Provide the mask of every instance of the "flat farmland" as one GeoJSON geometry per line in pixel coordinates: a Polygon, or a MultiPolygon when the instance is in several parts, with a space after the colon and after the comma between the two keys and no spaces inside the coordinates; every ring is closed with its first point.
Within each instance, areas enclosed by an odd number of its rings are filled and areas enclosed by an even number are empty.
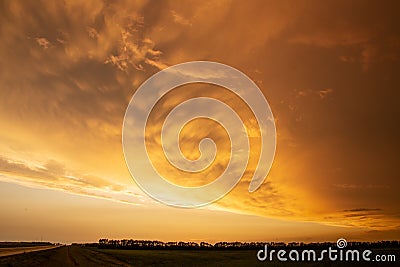
{"type": "Polygon", "coordinates": [[[9,267],[14,266],[42,266],[46,267],[81,266],[86,266],[90,267],[99,266],[132,266],[112,256],[92,250],[82,248],[78,246],[64,246],[53,249],[26,253],[10,256],[0,257],[0,266],[5,266],[9,267]]]}
{"type": "MultiPolygon", "coordinates": [[[[58,267],[67,266],[151,266],[250,266],[336,266],[397,266],[398,262],[383,262],[379,264],[376,262],[331,262],[327,261],[321,262],[280,262],[275,259],[273,262],[259,262],[256,257],[256,250],[239,250],[235,251],[211,250],[130,250],[89,248],[78,246],[63,246],[58,248],[33,252],[10,256],[0,257],[0,266],[54,266],[58,267]]],[[[398,261],[399,249],[384,250],[374,250],[374,252],[384,254],[395,254],[398,261]]]]}
{"type": "MultiPolygon", "coordinates": [[[[336,266],[340,267],[345,266],[398,266],[398,262],[384,262],[380,263],[374,262],[331,262],[326,260],[321,262],[281,262],[276,259],[272,262],[266,261],[262,262],[257,260],[257,250],[131,250],[109,249],[94,249],[92,250],[110,255],[134,266],[209,266],[232,266],[237,267],[241,266],[245,267],[254,266],[275,266],[279,267],[292,266],[305,266],[309,267],[320,266],[336,266]]],[[[373,253],[386,254],[395,254],[398,261],[400,249],[375,249],[373,253]]]]}

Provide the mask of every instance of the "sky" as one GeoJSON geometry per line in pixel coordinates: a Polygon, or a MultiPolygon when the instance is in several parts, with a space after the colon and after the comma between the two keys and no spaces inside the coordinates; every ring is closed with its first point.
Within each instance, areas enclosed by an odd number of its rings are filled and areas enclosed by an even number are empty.
{"type": "MultiPolygon", "coordinates": [[[[266,1],[62,1],[6,1],[0,4],[0,240],[47,240],[57,242],[92,242],[102,238],[120,238],[209,241],[334,241],[340,237],[350,240],[400,239],[400,182],[397,170],[400,132],[398,100],[400,96],[400,31],[397,25],[399,4],[395,1],[266,1]],[[147,79],[157,72],[175,64],[199,60],[214,61],[237,68],[253,80],[261,90],[270,105],[275,120],[277,139],[275,158],[270,172],[258,191],[249,194],[248,189],[254,164],[250,163],[238,185],[222,199],[206,207],[195,209],[185,209],[166,206],[147,196],[134,182],[125,163],[122,146],[122,127],[126,108],[136,89],[147,79]]],[[[191,159],[199,157],[198,144],[203,137],[213,137],[218,147],[216,167],[185,180],[165,162],[157,149],[160,120],[166,116],[166,110],[191,97],[205,95],[230,102],[248,123],[252,117],[244,104],[217,87],[209,85],[187,85],[172,92],[157,104],[149,131],[154,137],[148,146],[155,150],[152,160],[162,173],[173,174],[170,181],[185,186],[197,186],[213,181],[226,164],[229,148],[224,131],[208,120],[188,125],[182,132],[181,147],[184,155],[191,159]]],[[[252,155],[257,158],[258,149],[256,144],[252,155]]]]}

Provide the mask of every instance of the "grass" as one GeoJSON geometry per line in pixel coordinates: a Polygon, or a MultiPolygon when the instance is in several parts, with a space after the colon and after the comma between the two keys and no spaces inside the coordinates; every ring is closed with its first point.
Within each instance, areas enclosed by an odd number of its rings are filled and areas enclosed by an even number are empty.
{"type": "Polygon", "coordinates": [[[124,261],[134,266],[265,266],[265,264],[258,262],[255,251],[217,251],[195,250],[129,250],[107,249],[95,249],[98,251],[107,254],[124,261]]]}
{"type": "Polygon", "coordinates": [[[397,262],[386,262],[378,264],[375,262],[333,262],[326,261],[322,262],[280,262],[276,259],[272,262],[267,261],[263,262],[259,262],[256,256],[257,250],[188,250],[129,250],[88,248],[77,246],[64,246],[59,248],[36,252],[25,253],[12,256],[0,257],[0,267],[23,266],[41,266],[45,267],[76,266],[95,267],[107,266],[111,267],[116,266],[235,266],[275,266],[279,267],[290,266],[305,266],[309,267],[314,266],[397,266],[400,259],[400,249],[373,249],[374,254],[395,254],[397,262]]]}
{"type": "Polygon", "coordinates": [[[133,250],[108,249],[92,249],[111,256],[134,266],[246,266],[275,266],[279,267],[290,266],[308,266],[306,267],[318,266],[398,266],[399,256],[400,249],[389,250],[385,249],[373,250],[375,254],[395,254],[398,262],[385,262],[381,263],[373,262],[332,262],[328,261],[318,262],[281,262],[276,259],[272,262],[267,261],[263,262],[258,261],[256,256],[257,250],[240,250],[236,251],[210,250],[133,250]]]}

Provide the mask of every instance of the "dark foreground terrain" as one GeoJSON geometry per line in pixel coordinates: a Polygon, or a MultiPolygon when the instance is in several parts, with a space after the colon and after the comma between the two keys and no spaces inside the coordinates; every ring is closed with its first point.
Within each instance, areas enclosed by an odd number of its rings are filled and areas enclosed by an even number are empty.
{"type": "Polygon", "coordinates": [[[48,267],[56,266],[58,267],[65,266],[132,266],[128,264],[104,253],[82,248],[78,246],[63,246],[59,248],[43,251],[27,253],[4,257],[0,258],[0,266],[38,266],[48,267]]]}
{"type": "Polygon", "coordinates": [[[279,262],[276,260],[273,262],[259,262],[256,257],[256,250],[240,250],[236,251],[210,250],[132,250],[107,249],[87,248],[77,246],[65,246],[49,250],[22,254],[4,257],[0,257],[0,266],[55,266],[59,267],[64,266],[161,266],[260,266],[362,266],[398,266],[399,249],[391,250],[377,250],[373,252],[385,254],[391,253],[396,255],[397,262],[387,262],[378,264],[375,262],[365,263],[367,262],[321,262],[317,263],[285,262],[279,262]]]}

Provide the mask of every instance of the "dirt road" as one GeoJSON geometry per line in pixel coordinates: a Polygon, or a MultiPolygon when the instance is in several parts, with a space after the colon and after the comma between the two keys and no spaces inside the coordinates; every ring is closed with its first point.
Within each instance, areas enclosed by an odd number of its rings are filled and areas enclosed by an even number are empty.
{"type": "Polygon", "coordinates": [[[60,247],[58,246],[33,246],[31,247],[22,247],[4,248],[0,248],[0,257],[5,256],[15,255],[18,254],[32,252],[44,250],[53,249],[60,247]]]}

